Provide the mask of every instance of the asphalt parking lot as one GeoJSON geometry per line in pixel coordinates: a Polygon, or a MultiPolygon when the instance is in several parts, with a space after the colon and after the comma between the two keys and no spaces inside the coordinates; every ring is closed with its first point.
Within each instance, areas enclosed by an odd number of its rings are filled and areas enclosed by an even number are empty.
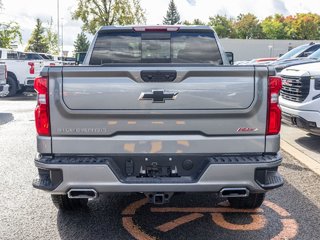
{"type": "Polygon", "coordinates": [[[18,97],[0,99],[0,190],[1,194],[0,209],[0,239],[128,239],[176,239],[282,239],[315,240],[320,238],[320,177],[301,164],[288,154],[284,153],[284,162],[279,170],[285,179],[285,186],[271,192],[267,195],[267,200],[261,208],[255,211],[238,211],[227,207],[227,203],[212,194],[185,194],[174,196],[170,204],[162,206],[155,206],[146,203],[143,195],[137,194],[125,194],[103,195],[98,199],[89,203],[89,209],[76,213],[59,211],[53,206],[49,194],[33,189],[31,185],[32,180],[36,173],[33,161],[36,149],[33,109],[35,105],[35,97],[29,96],[18,96],[18,97]]]}

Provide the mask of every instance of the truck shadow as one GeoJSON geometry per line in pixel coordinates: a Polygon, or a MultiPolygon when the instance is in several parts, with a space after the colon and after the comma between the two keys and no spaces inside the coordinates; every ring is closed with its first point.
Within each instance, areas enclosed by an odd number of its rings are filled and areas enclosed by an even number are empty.
{"type": "Polygon", "coordinates": [[[299,145],[309,150],[314,152],[315,153],[320,153],[320,146],[319,148],[320,142],[320,136],[312,135],[313,134],[308,134],[304,137],[302,137],[295,140],[299,145]]]}
{"type": "MultiPolygon", "coordinates": [[[[202,218],[183,225],[167,232],[160,232],[156,227],[162,224],[188,214],[189,213],[178,213],[168,212],[155,214],[151,209],[158,206],[147,204],[139,208],[135,214],[130,216],[133,220],[132,232],[141,231],[144,233],[146,238],[141,237],[136,239],[239,239],[271,239],[281,232],[284,227],[289,227],[293,228],[293,226],[283,226],[283,217],[265,205],[262,208],[263,214],[266,220],[266,225],[261,229],[253,231],[238,231],[222,228],[213,223],[209,213],[204,213],[202,218]]],[[[88,210],[77,212],[65,212],[59,211],[57,218],[57,226],[61,239],[65,240],[96,239],[134,239],[124,227],[123,219],[128,216],[121,212],[131,204],[145,197],[139,194],[107,194],[102,196],[97,200],[90,202],[88,210]]],[[[287,182],[284,187],[270,192],[267,196],[267,200],[277,206],[284,209],[290,213],[289,218],[296,223],[296,237],[293,239],[315,239],[314,236],[317,236],[320,212],[319,208],[295,188],[287,182]]],[[[203,208],[216,208],[219,201],[215,194],[195,193],[191,194],[179,195],[173,197],[170,203],[159,207],[172,208],[192,208],[196,209],[203,208]]],[[[253,219],[247,213],[243,212],[233,214],[227,213],[225,216],[228,222],[232,223],[247,224],[253,219]]]]}
{"type": "Polygon", "coordinates": [[[3,125],[14,120],[13,114],[11,113],[0,113],[0,125],[3,125]]]}
{"type": "Polygon", "coordinates": [[[25,93],[14,95],[16,96],[8,97],[0,97],[0,102],[3,101],[32,101],[36,100],[37,95],[36,92],[25,92],[25,93]]]}

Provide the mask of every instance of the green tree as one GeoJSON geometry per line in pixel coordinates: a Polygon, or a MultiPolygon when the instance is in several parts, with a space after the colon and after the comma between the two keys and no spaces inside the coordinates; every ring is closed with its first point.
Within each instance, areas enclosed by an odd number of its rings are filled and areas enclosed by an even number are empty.
{"type": "Polygon", "coordinates": [[[274,16],[270,16],[264,19],[261,23],[262,30],[264,34],[267,39],[285,39],[287,38],[286,27],[285,17],[283,15],[279,14],[275,14],[274,16]]]}
{"type": "Polygon", "coordinates": [[[49,51],[49,45],[45,35],[45,29],[42,25],[42,21],[38,18],[36,20],[36,26],[32,33],[27,45],[25,51],[37,52],[41,52],[46,53],[49,51]]]}
{"type": "Polygon", "coordinates": [[[190,22],[187,20],[186,20],[183,22],[181,23],[184,25],[205,25],[207,24],[199,19],[195,19],[191,22],[190,22]]]}
{"type": "Polygon", "coordinates": [[[310,40],[315,39],[320,39],[320,17],[318,14],[310,13],[299,13],[293,18],[291,18],[291,22],[289,22],[290,29],[288,33],[289,37],[291,37],[295,39],[299,39],[303,40],[306,39],[310,40]]]}
{"type": "Polygon", "coordinates": [[[87,38],[87,37],[84,32],[82,32],[78,34],[76,39],[74,43],[74,48],[75,50],[73,51],[78,52],[87,52],[88,49],[90,44],[87,38]]]}
{"type": "Polygon", "coordinates": [[[22,38],[21,31],[19,24],[15,22],[10,22],[8,23],[0,23],[0,47],[3,48],[11,48],[12,43],[16,42],[20,43],[22,42],[22,38]]]}
{"type": "Polygon", "coordinates": [[[59,49],[58,34],[55,32],[53,23],[53,19],[51,18],[49,22],[48,20],[47,26],[45,28],[46,36],[46,40],[48,44],[49,48],[49,52],[52,54],[57,54],[59,53],[59,49]]]}
{"type": "Polygon", "coordinates": [[[236,37],[243,39],[256,39],[263,38],[263,34],[261,25],[260,24],[259,19],[254,15],[250,13],[246,13],[248,14],[241,14],[238,16],[234,26],[235,26],[236,37]]]}
{"type": "Polygon", "coordinates": [[[212,26],[220,38],[232,38],[236,35],[235,34],[233,19],[231,18],[229,18],[225,15],[216,15],[213,17],[211,17],[210,16],[208,25],[212,26]]]}
{"type": "Polygon", "coordinates": [[[171,0],[169,4],[169,6],[166,15],[163,20],[163,24],[170,25],[174,25],[180,23],[180,15],[178,11],[177,7],[174,1],[175,0],[171,0]]]}
{"type": "Polygon", "coordinates": [[[93,34],[102,26],[115,25],[140,24],[146,23],[145,11],[141,8],[140,0],[77,0],[77,8],[72,14],[72,18],[75,20],[80,20],[84,23],[83,28],[82,26],[83,31],[93,34]]]}

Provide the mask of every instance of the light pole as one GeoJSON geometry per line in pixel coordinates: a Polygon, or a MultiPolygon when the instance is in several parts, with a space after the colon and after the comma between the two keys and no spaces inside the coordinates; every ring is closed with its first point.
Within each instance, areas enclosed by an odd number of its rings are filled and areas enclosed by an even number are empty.
{"type": "Polygon", "coordinates": [[[64,49],[64,34],[63,30],[64,26],[63,25],[64,23],[63,22],[64,18],[61,18],[61,43],[62,57],[64,57],[63,49],[64,51],[63,47],[64,49]]]}
{"type": "Polygon", "coordinates": [[[57,27],[58,43],[58,49],[60,55],[60,13],[59,0],[57,0],[57,27]]]}

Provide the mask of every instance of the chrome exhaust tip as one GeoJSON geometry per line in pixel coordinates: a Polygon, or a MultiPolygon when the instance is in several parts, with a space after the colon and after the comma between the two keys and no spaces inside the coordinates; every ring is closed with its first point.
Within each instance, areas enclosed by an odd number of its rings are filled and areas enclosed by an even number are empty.
{"type": "Polygon", "coordinates": [[[220,191],[219,196],[221,197],[225,197],[223,198],[230,197],[248,197],[250,192],[249,191],[247,188],[224,188],[220,191]]]}
{"type": "Polygon", "coordinates": [[[67,194],[69,199],[94,199],[98,197],[98,193],[93,189],[70,189],[67,194]]]}

